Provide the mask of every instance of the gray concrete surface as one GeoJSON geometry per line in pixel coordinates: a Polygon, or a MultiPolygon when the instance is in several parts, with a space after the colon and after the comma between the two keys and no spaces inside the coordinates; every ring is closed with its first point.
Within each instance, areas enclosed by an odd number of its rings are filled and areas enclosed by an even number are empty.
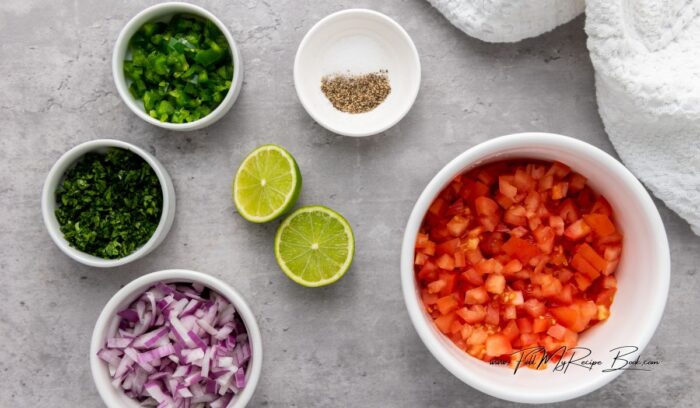
{"type": "MultiPolygon", "coordinates": [[[[511,45],[489,45],[464,36],[423,0],[387,1],[198,1],[230,26],[246,60],[245,83],[239,101],[222,121],[205,131],[183,134],[162,131],[141,121],[128,110],[115,92],[109,63],[116,36],[127,20],[151,2],[127,1],[114,2],[7,0],[0,2],[0,165],[1,174],[0,249],[0,407],[102,407],[88,371],[88,345],[93,325],[103,305],[120,286],[147,272],[170,268],[191,268],[223,278],[243,292],[259,318],[266,352],[262,378],[251,406],[290,407],[494,407],[506,404],[463,385],[436,362],[420,341],[409,322],[400,292],[398,262],[402,231],[415,199],[437,169],[464,149],[498,135],[529,130],[555,131],[582,139],[614,154],[596,111],[592,74],[581,18],[539,38],[511,45]],[[173,177],[178,197],[177,219],[167,240],[150,256],[129,266],[111,270],[96,270],[73,262],[55,247],[41,224],[40,191],[49,168],[64,151],[81,142],[105,137],[124,139],[149,149],[165,164],[173,177]],[[413,36],[423,64],[423,84],[415,106],[403,121],[382,135],[358,140],[333,135],[314,123],[299,104],[292,84],[292,64],[298,43],[309,28],[327,13],[355,6],[372,7],[396,19],[413,36]],[[354,265],[344,279],[330,287],[311,291],[294,284],[279,271],[271,251],[276,224],[250,225],[235,213],[230,197],[231,176],[244,155],[262,142],[286,146],[297,158],[305,178],[301,204],[320,203],[337,209],[351,221],[358,241],[354,265]]],[[[666,314],[644,357],[662,361],[651,373],[628,372],[601,390],[561,406],[587,407],[696,406],[700,400],[698,365],[700,240],[679,217],[657,201],[671,244],[673,272],[666,314]]]]}

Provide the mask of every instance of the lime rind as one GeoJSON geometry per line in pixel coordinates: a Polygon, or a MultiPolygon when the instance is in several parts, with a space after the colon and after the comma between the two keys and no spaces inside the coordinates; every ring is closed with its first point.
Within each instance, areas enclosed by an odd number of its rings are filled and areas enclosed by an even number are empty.
{"type": "Polygon", "coordinates": [[[302,181],[301,173],[293,156],[285,149],[277,145],[267,144],[257,148],[244,159],[237,171],[233,183],[233,200],[238,213],[246,220],[256,223],[264,223],[274,220],[291,209],[296,202],[300,194],[302,181]],[[284,183],[288,184],[288,192],[269,185],[262,189],[257,186],[261,178],[276,184],[284,183]],[[281,167],[288,167],[289,171],[276,173],[272,170],[281,167]]]}
{"type": "Polygon", "coordinates": [[[347,272],[353,260],[355,247],[354,242],[354,236],[351,226],[342,215],[324,206],[308,206],[299,209],[292,213],[280,224],[275,237],[275,257],[281,269],[290,279],[303,286],[310,287],[318,287],[328,285],[337,281],[347,272]],[[315,242],[324,250],[319,252],[320,256],[309,256],[309,247],[315,242]],[[325,214],[323,226],[311,221],[319,219],[311,214],[325,214]],[[334,270],[330,276],[322,276],[323,270],[334,270]],[[281,253],[281,249],[284,245],[285,257],[281,253]]]}

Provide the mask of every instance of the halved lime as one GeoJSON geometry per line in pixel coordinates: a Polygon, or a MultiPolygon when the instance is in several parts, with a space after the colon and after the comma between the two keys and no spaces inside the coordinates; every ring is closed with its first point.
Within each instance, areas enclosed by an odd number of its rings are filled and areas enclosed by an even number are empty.
{"type": "Polygon", "coordinates": [[[309,206],[298,209],[286,218],[278,228],[275,239],[275,257],[282,270],[289,278],[303,286],[316,287],[330,284],[340,279],[351,265],[354,253],[354,237],[351,226],[340,214],[328,208],[321,206],[309,206]]]}
{"type": "Polygon", "coordinates": [[[287,211],[295,204],[301,190],[302,178],[299,168],[292,155],[280,146],[269,144],[258,147],[244,159],[235,176],[233,184],[233,197],[236,208],[242,217],[251,222],[260,223],[271,221],[287,211]]]}

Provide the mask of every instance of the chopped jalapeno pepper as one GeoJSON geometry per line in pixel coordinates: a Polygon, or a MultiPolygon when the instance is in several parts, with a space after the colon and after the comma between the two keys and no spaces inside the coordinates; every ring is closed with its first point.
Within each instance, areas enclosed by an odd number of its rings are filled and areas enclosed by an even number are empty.
{"type": "Polygon", "coordinates": [[[207,115],[217,107],[223,100],[231,86],[234,68],[229,45],[225,37],[215,24],[190,15],[175,15],[170,22],[146,22],[130,40],[130,49],[131,59],[124,61],[124,72],[130,83],[128,88],[135,98],[143,101],[145,111],[151,116],[163,122],[183,123],[196,121],[207,115]]]}

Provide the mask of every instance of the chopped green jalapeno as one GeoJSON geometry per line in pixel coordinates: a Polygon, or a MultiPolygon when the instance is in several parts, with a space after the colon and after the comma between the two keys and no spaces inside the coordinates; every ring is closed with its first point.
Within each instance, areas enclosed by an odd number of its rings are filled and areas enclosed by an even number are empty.
{"type": "Polygon", "coordinates": [[[56,192],[57,208],[55,212],[62,233],[70,245],[83,252],[106,259],[120,258],[128,255],[146,243],[154,233],[160,221],[163,203],[162,190],[158,177],[148,163],[135,153],[123,149],[113,148],[104,154],[88,153],[80,159],[76,165],[66,173],[56,192]]]}
{"type": "Polygon", "coordinates": [[[211,113],[223,100],[231,86],[234,68],[229,45],[224,35],[213,22],[189,15],[176,15],[168,22],[149,22],[143,25],[130,41],[131,60],[124,60],[124,73],[130,81],[129,90],[135,98],[143,101],[145,111],[152,117],[164,122],[179,123],[193,122],[211,113]]]}

